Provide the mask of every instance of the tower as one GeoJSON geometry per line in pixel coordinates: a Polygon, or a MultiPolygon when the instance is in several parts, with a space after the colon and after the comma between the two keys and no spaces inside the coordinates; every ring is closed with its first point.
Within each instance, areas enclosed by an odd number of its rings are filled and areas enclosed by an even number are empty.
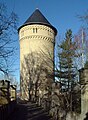
{"type": "Polygon", "coordinates": [[[29,99],[30,94],[34,95],[35,96],[39,94],[39,93],[44,94],[47,88],[46,87],[45,89],[46,83],[48,87],[51,83],[52,83],[54,79],[53,74],[54,76],[54,51],[55,37],[57,33],[57,32],[56,28],[51,25],[48,21],[42,14],[37,8],[33,13],[27,20],[18,30],[19,34],[20,46],[20,81],[21,97],[24,99],[29,99]]]}

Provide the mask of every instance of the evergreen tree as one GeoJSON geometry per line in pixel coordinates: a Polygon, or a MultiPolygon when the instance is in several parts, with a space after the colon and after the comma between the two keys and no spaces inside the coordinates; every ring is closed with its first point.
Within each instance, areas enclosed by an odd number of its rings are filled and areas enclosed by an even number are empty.
{"type": "Polygon", "coordinates": [[[73,82],[74,84],[74,79],[76,75],[75,73],[75,69],[73,61],[73,59],[75,56],[75,43],[73,42],[72,41],[73,36],[72,38],[72,32],[70,28],[66,33],[65,35],[65,39],[61,44],[60,46],[59,44],[60,52],[59,54],[58,52],[59,59],[60,69],[58,73],[59,76],[61,80],[61,82],[65,83],[64,84],[63,89],[65,89],[65,91],[71,91],[72,87],[73,82]]]}
{"type": "Polygon", "coordinates": [[[69,31],[68,29],[65,35],[65,38],[59,46],[58,44],[59,53],[58,51],[59,63],[59,68],[57,72],[57,75],[60,80],[62,86],[61,90],[62,88],[62,94],[65,94],[63,95],[68,94],[65,97],[65,98],[68,102],[66,104],[66,111],[68,110],[73,111],[77,111],[73,108],[77,108],[76,109],[81,105],[77,106],[74,104],[74,100],[76,104],[78,101],[79,98],[79,100],[80,102],[80,97],[78,98],[77,97],[78,94],[80,96],[80,91],[79,93],[77,92],[78,90],[75,91],[75,87],[77,87],[78,82],[76,78],[77,74],[77,70],[74,63],[75,58],[78,57],[76,53],[76,48],[77,48],[76,44],[73,40],[72,32],[70,28],[69,31]]]}
{"type": "Polygon", "coordinates": [[[87,68],[88,70],[88,62],[87,60],[84,66],[84,68],[87,68]]]}

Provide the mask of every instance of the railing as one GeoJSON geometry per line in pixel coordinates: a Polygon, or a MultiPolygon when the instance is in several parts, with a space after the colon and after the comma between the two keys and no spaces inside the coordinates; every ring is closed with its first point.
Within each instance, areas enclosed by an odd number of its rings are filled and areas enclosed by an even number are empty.
{"type": "Polygon", "coordinates": [[[16,101],[12,101],[8,104],[0,106],[0,120],[7,120],[9,115],[13,112],[16,106],[16,101]]]}

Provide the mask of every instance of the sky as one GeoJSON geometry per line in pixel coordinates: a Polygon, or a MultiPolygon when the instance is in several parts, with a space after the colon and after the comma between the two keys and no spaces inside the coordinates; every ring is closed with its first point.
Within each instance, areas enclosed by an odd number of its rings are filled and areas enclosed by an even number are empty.
{"type": "MultiPolygon", "coordinates": [[[[59,34],[56,36],[60,37],[58,36],[63,36],[65,34],[66,30],[71,29],[72,29],[74,35],[75,34],[77,33],[79,29],[83,24],[77,16],[80,15],[86,14],[85,13],[88,9],[88,0],[0,0],[2,2],[6,3],[7,7],[9,12],[13,11],[18,15],[19,19],[19,23],[18,28],[22,25],[35,10],[37,8],[38,8],[51,24],[57,29],[58,33],[59,34]]],[[[19,82],[19,71],[20,70],[16,71],[16,77],[19,82]]],[[[19,65],[19,60],[18,60],[16,65],[20,66],[19,65]]],[[[19,42],[17,43],[18,45],[19,47],[19,42]]],[[[17,54],[18,56],[20,55],[18,54],[17,54]]],[[[17,37],[18,39],[18,36],[17,37]]]]}
{"type": "Polygon", "coordinates": [[[59,34],[65,33],[67,29],[71,28],[73,32],[73,33],[77,32],[79,28],[82,23],[80,21],[77,17],[77,15],[83,15],[88,9],[88,0],[46,0],[48,1],[44,0],[0,0],[4,2],[5,2],[7,6],[9,9],[9,11],[13,11],[12,10],[17,13],[17,14],[19,18],[19,26],[21,26],[27,19],[35,10],[36,8],[40,8],[39,9],[48,20],[51,24],[57,28],[59,34]]]}

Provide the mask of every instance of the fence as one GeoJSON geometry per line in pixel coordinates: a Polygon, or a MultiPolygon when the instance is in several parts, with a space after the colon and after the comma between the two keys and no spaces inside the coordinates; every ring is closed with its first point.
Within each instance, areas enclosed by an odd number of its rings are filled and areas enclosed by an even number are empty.
{"type": "Polygon", "coordinates": [[[0,106],[0,120],[7,120],[9,115],[13,112],[16,106],[16,101],[12,101],[8,104],[0,106]]]}

